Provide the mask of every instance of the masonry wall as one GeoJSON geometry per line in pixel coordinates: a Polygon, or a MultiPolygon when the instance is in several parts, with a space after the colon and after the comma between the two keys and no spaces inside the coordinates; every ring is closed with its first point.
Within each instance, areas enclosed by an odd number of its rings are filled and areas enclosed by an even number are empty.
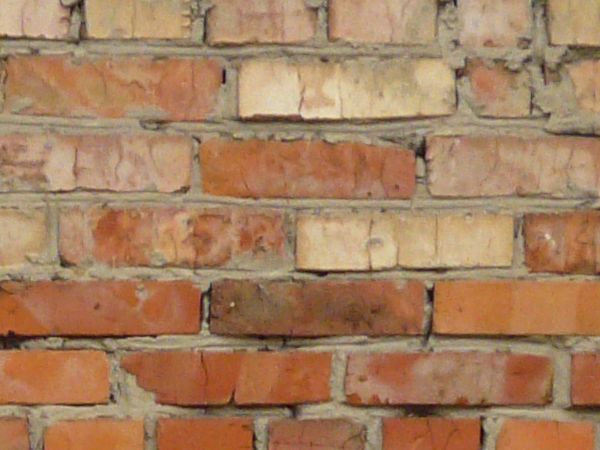
{"type": "Polygon", "coordinates": [[[362,450],[599,450],[600,388],[600,138],[600,0],[0,0],[0,450],[303,450],[308,448],[362,450]]]}

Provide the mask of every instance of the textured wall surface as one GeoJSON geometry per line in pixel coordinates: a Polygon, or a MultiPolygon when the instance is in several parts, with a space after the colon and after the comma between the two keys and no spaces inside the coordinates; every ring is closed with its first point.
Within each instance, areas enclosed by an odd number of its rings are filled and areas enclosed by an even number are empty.
{"type": "Polygon", "coordinates": [[[600,89],[600,0],[0,0],[0,450],[600,450],[600,89]]]}

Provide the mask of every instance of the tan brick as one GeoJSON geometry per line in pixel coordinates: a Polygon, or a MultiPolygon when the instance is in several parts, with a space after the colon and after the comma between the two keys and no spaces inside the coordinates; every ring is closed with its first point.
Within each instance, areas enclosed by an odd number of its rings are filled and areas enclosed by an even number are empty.
{"type": "Polygon", "coordinates": [[[518,47],[531,40],[532,14],[530,0],[458,0],[458,10],[460,26],[460,43],[467,47],[518,47]]]}
{"type": "Polygon", "coordinates": [[[407,215],[358,213],[346,214],[300,215],[297,220],[296,265],[299,269],[320,271],[363,270],[378,270],[400,266],[410,268],[508,266],[512,264],[513,240],[513,220],[510,216],[490,214],[469,215],[407,215]]]}
{"type": "Polygon", "coordinates": [[[2,0],[0,3],[0,36],[57,39],[65,39],[69,37],[70,17],[70,13],[69,8],[63,6],[60,0],[2,0]]]}
{"type": "Polygon", "coordinates": [[[600,29],[598,26],[598,19],[600,16],[600,0],[548,0],[549,31],[551,43],[557,45],[590,46],[596,46],[600,45],[600,29]]]}
{"type": "Polygon", "coordinates": [[[207,24],[207,39],[210,44],[274,43],[286,44],[306,42],[315,36],[317,26],[317,9],[310,8],[305,0],[288,0],[275,2],[268,0],[254,0],[250,2],[246,0],[211,0],[212,6],[208,11],[207,24]]]}
{"type": "Polygon", "coordinates": [[[595,428],[593,422],[566,422],[507,419],[503,424],[497,437],[496,450],[561,450],[565,449],[574,450],[593,450],[595,446],[595,428]]]}
{"type": "Polygon", "coordinates": [[[351,42],[404,44],[430,44],[436,39],[437,0],[329,0],[329,39],[351,42]]]}
{"type": "Polygon", "coordinates": [[[239,115],[245,119],[270,117],[297,118],[308,120],[328,119],[332,120],[351,119],[382,119],[400,117],[440,116],[452,114],[455,110],[455,74],[443,60],[435,59],[365,61],[294,63],[279,59],[256,59],[243,62],[240,69],[239,92],[239,115]]]}
{"type": "Polygon", "coordinates": [[[592,60],[584,60],[566,65],[567,72],[574,87],[574,93],[578,106],[584,111],[595,113],[600,113],[600,98],[597,94],[600,90],[600,61],[592,60]]]}
{"type": "Polygon", "coordinates": [[[46,222],[46,213],[42,210],[26,210],[8,209],[0,209],[0,266],[8,266],[25,264],[31,260],[36,260],[43,256],[48,247],[47,229],[46,222]]]}
{"type": "Polygon", "coordinates": [[[85,0],[85,12],[87,36],[94,39],[130,39],[134,38],[165,39],[184,39],[190,37],[191,25],[191,0],[85,0]]]}
{"type": "Polygon", "coordinates": [[[472,197],[495,196],[548,196],[560,198],[600,196],[600,179],[598,175],[600,168],[600,139],[572,137],[529,138],[513,136],[434,136],[427,139],[428,190],[435,197],[472,197]]]}

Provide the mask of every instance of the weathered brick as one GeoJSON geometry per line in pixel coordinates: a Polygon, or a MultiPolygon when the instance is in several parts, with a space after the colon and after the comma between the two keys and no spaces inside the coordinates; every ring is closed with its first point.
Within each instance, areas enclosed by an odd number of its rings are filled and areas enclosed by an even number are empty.
{"type": "Polygon", "coordinates": [[[298,336],[327,336],[359,334],[364,335],[415,335],[423,332],[425,297],[425,285],[418,281],[399,282],[383,280],[313,281],[224,280],[212,284],[210,327],[212,333],[229,335],[298,336]]]}
{"type": "Polygon", "coordinates": [[[6,208],[0,208],[0,252],[0,266],[11,266],[21,265],[33,260],[37,260],[46,252],[48,245],[48,241],[46,223],[46,215],[44,211],[39,209],[25,210],[6,208]]]}
{"type": "Polygon", "coordinates": [[[192,142],[190,138],[175,136],[143,135],[65,135],[53,134],[20,134],[0,135],[0,191],[63,191],[86,190],[135,191],[148,191],[171,192],[186,190],[190,185],[192,158],[192,142]]]}
{"type": "Polygon", "coordinates": [[[458,11],[460,26],[460,43],[466,47],[520,47],[526,45],[531,40],[532,13],[530,0],[504,0],[500,3],[496,0],[458,0],[458,11]]]}
{"type": "Polygon", "coordinates": [[[566,65],[566,71],[574,87],[574,93],[578,106],[584,111],[595,113],[600,113],[600,98],[597,94],[600,90],[600,78],[599,74],[600,66],[600,61],[594,60],[584,60],[566,65]]]}
{"type": "Polygon", "coordinates": [[[226,449],[253,450],[253,427],[251,419],[237,418],[229,418],[207,419],[158,419],[157,438],[158,450],[188,450],[192,448],[206,450],[222,450],[226,449]]]}
{"type": "Polygon", "coordinates": [[[0,441],[2,446],[2,450],[30,450],[27,419],[11,418],[4,418],[0,417],[0,441]]]}
{"type": "Polygon", "coordinates": [[[296,63],[278,59],[255,59],[242,62],[239,77],[239,113],[242,118],[255,119],[267,117],[313,120],[327,119],[331,120],[352,119],[385,119],[407,117],[440,116],[452,114],[455,110],[456,102],[454,73],[446,63],[439,59],[391,60],[379,61],[309,62],[296,63]]]}
{"type": "Polygon", "coordinates": [[[482,60],[470,60],[466,67],[466,75],[469,81],[470,105],[479,116],[488,117],[501,117],[512,118],[529,116],[531,107],[531,78],[527,71],[523,70],[514,71],[509,69],[502,63],[489,63],[482,60]]]}
{"type": "Polygon", "coordinates": [[[155,352],[151,353],[136,353],[125,356],[121,366],[128,372],[135,376],[140,387],[155,394],[158,403],[180,405],[224,405],[232,403],[236,405],[270,405],[312,403],[325,401],[330,398],[329,383],[331,368],[331,355],[327,353],[298,352],[284,353],[263,352],[259,353],[191,352],[155,352]]]}
{"type": "Polygon", "coordinates": [[[580,197],[600,197],[600,179],[597,175],[597,167],[600,168],[600,140],[592,138],[566,137],[531,138],[515,136],[434,136],[427,139],[428,190],[435,197],[472,197],[517,195],[521,196],[580,197]]]}
{"type": "Polygon", "coordinates": [[[115,118],[130,117],[146,119],[189,121],[201,121],[214,111],[222,81],[222,69],[216,60],[175,58],[165,59],[153,59],[149,57],[104,57],[80,59],[62,56],[19,56],[7,58],[4,111],[11,113],[50,116],[115,118]]]}
{"type": "Polygon", "coordinates": [[[598,26],[598,17],[600,17],[600,1],[596,0],[548,0],[549,31],[551,43],[557,45],[590,46],[596,46],[600,45],[600,29],[598,26]]]}
{"type": "Polygon", "coordinates": [[[406,353],[354,354],[349,357],[345,386],[347,401],[355,405],[472,405],[544,405],[550,401],[552,384],[552,364],[549,358],[535,355],[522,355],[506,353],[446,352],[442,353],[406,353]]]}
{"type": "Polygon", "coordinates": [[[526,264],[532,272],[544,272],[594,274],[600,272],[600,211],[579,211],[559,214],[529,214],[525,216],[524,226],[525,248],[525,256],[526,264]]]}
{"type": "Polygon", "coordinates": [[[69,37],[70,17],[70,13],[69,8],[63,6],[61,0],[2,0],[0,3],[0,36],[54,39],[65,39],[69,37]]]}
{"type": "Polygon", "coordinates": [[[107,403],[109,398],[109,363],[105,353],[94,351],[69,351],[17,350],[15,351],[0,351],[0,404],[64,404],[77,405],[107,403]]]}
{"type": "Polygon", "coordinates": [[[598,382],[600,379],[600,354],[594,353],[577,353],[572,355],[571,364],[571,401],[573,405],[580,406],[591,406],[600,405],[600,385],[598,382]]]}
{"type": "Polygon", "coordinates": [[[94,206],[87,208],[76,208],[64,210],[60,220],[60,231],[59,248],[62,260],[67,264],[84,264],[91,261],[116,267],[127,266],[169,266],[199,268],[204,267],[238,267],[242,268],[279,267],[287,264],[289,258],[286,240],[285,219],[281,212],[271,210],[249,209],[150,207],[126,208],[113,208],[94,206]]]}
{"type": "Polygon", "coordinates": [[[269,423],[269,450],[285,450],[321,448],[328,449],[359,450],[364,450],[366,441],[365,430],[363,426],[349,420],[341,419],[314,419],[310,420],[279,420],[269,423]]]}
{"type": "Polygon", "coordinates": [[[414,194],[416,181],[414,151],[397,148],[384,148],[358,143],[329,144],[322,141],[299,141],[295,142],[210,140],[202,144],[200,155],[204,193],[222,196],[265,198],[329,198],[352,199],[357,198],[398,199],[409,198],[414,194]]]}
{"type": "Polygon", "coordinates": [[[114,450],[118,449],[129,450],[144,450],[144,425],[142,420],[126,420],[94,419],[92,420],[70,421],[59,422],[50,426],[46,430],[44,438],[44,450],[87,450],[91,448],[95,450],[114,450]]]}
{"type": "Polygon", "coordinates": [[[47,281],[34,283],[0,282],[0,336],[13,334],[31,336],[66,335],[144,335],[198,333],[200,329],[201,292],[187,281],[100,281],[78,282],[74,281],[60,282],[47,281]]]}
{"type": "Polygon", "coordinates": [[[243,0],[212,0],[212,7],[208,10],[207,25],[207,39],[209,43],[214,44],[275,43],[286,44],[306,42],[315,36],[317,25],[317,11],[306,4],[305,0],[287,0],[283,2],[273,2],[269,0],[254,0],[250,2],[243,0]]]}
{"type": "Polygon", "coordinates": [[[191,0],[85,0],[85,12],[87,36],[94,39],[130,39],[134,38],[167,39],[185,39],[191,36],[191,0]]]}
{"type": "Polygon", "coordinates": [[[593,450],[595,446],[594,441],[595,437],[594,424],[590,422],[566,422],[544,421],[535,421],[508,419],[502,424],[496,446],[496,450],[562,450],[567,448],[571,450],[593,450]]]}
{"type": "Polygon", "coordinates": [[[330,0],[329,5],[329,39],[351,42],[404,44],[430,44],[436,39],[437,4],[436,0],[330,0]]]}
{"type": "Polygon", "coordinates": [[[400,266],[414,268],[451,267],[508,266],[512,263],[513,242],[513,220],[511,216],[490,214],[466,215],[421,215],[353,213],[339,214],[302,214],[297,219],[296,264],[298,269],[320,271],[363,270],[378,270],[400,266]]]}
{"type": "Polygon", "coordinates": [[[481,423],[476,419],[451,419],[430,417],[432,418],[389,418],[383,419],[383,450],[404,450],[408,449],[431,450],[480,450],[481,423]]]}
{"type": "Polygon", "coordinates": [[[479,335],[600,335],[600,312],[596,306],[600,296],[600,283],[592,282],[560,281],[474,281],[441,281],[436,283],[434,307],[434,332],[444,334],[479,335]]]}

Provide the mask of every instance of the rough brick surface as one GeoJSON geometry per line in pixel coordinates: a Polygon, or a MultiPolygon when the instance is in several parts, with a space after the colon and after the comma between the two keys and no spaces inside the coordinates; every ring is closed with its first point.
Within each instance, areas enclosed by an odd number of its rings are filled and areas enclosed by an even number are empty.
{"type": "Polygon", "coordinates": [[[589,46],[596,46],[600,45],[600,30],[598,27],[598,17],[600,17],[600,1],[596,0],[548,0],[548,7],[549,25],[550,43],[558,45],[589,46]]]}
{"type": "Polygon", "coordinates": [[[201,292],[188,282],[123,281],[60,282],[47,282],[34,283],[0,282],[0,335],[14,334],[30,336],[71,335],[132,335],[191,334],[199,332],[201,307],[200,302],[201,292]]]}
{"type": "Polygon", "coordinates": [[[106,355],[98,351],[71,351],[18,350],[14,351],[0,351],[0,404],[61,404],[80,405],[102,403],[107,403],[109,398],[109,363],[106,355]]]}
{"type": "Polygon", "coordinates": [[[331,355],[326,353],[301,352],[281,353],[203,352],[199,353],[185,352],[154,352],[152,353],[136,353],[125,356],[122,362],[123,369],[135,376],[140,387],[155,394],[156,399],[159,403],[180,405],[225,405],[231,403],[238,405],[268,405],[314,403],[329,400],[329,384],[331,355]]]}
{"type": "Polygon", "coordinates": [[[192,158],[192,143],[190,139],[174,136],[140,135],[84,135],[80,136],[55,134],[15,134],[0,136],[0,191],[66,191],[83,190],[175,192],[188,189],[190,185],[192,158]]]}
{"type": "Polygon", "coordinates": [[[46,216],[45,212],[39,209],[29,210],[6,208],[0,208],[0,258],[0,266],[17,266],[40,259],[47,248],[48,244],[46,216]]]}
{"type": "Polygon", "coordinates": [[[50,116],[114,118],[131,117],[149,119],[164,119],[186,121],[201,121],[214,111],[222,80],[222,69],[216,60],[175,58],[169,59],[154,59],[147,57],[126,57],[77,59],[63,56],[20,56],[8,59],[7,68],[4,110],[19,114],[50,116]]]}
{"type": "Polygon", "coordinates": [[[251,140],[243,141],[211,140],[201,145],[200,161],[203,177],[203,188],[205,192],[214,195],[253,198],[282,198],[399,199],[409,198],[414,194],[416,180],[415,169],[415,157],[413,151],[397,148],[383,148],[355,143],[330,144],[320,141],[301,141],[290,143],[251,140]]]}
{"type": "Polygon", "coordinates": [[[454,112],[456,103],[454,74],[446,63],[438,59],[396,60],[376,61],[348,60],[341,63],[328,63],[316,62],[290,63],[281,59],[258,59],[242,63],[239,76],[239,114],[244,119],[279,118],[314,120],[370,119],[384,119],[404,117],[443,116],[454,112]]]}
{"type": "Polygon", "coordinates": [[[436,39],[437,5],[435,0],[330,0],[329,5],[329,39],[352,42],[405,44],[430,44],[436,39]]]}
{"type": "Polygon", "coordinates": [[[594,425],[590,422],[565,422],[543,421],[532,421],[509,419],[504,422],[500,431],[496,448],[500,450],[560,450],[567,448],[574,450],[591,450],[595,449],[594,438],[595,434],[594,425]]]}
{"type": "Polygon", "coordinates": [[[50,426],[46,431],[44,438],[44,450],[85,450],[91,448],[98,450],[111,450],[115,449],[138,450],[144,450],[144,426],[143,421],[135,420],[94,419],[90,420],[60,422],[50,426]]]}
{"type": "Polygon", "coordinates": [[[577,353],[572,356],[571,365],[571,401],[573,405],[582,406],[591,406],[600,405],[600,386],[597,381],[600,377],[600,355],[593,353],[577,353]]]}
{"type": "Polygon", "coordinates": [[[204,450],[220,450],[224,449],[247,450],[253,450],[253,428],[251,419],[237,418],[210,419],[158,419],[157,436],[158,450],[187,450],[191,448],[196,448],[204,450]]]}
{"type": "Polygon", "coordinates": [[[332,336],[360,334],[376,336],[387,335],[419,334],[423,332],[425,297],[425,286],[417,281],[400,282],[379,280],[305,282],[297,281],[249,281],[226,280],[212,284],[210,328],[212,333],[230,335],[332,336]]]}
{"type": "Polygon", "coordinates": [[[524,228],[526,264],[532,272],[580,273],[585,274],[594,274],[600,272],[600,213],[596,211],[588,211],[559,214],[531,214],[525,216],[524,228]]]}
{"type": "Polygon", "coordinates": [[[28,427],[27,420],[16,418],[6,418],[0,417],[0,442],[2,442],[3,450],[30,450],[29,442],[28,427]]]}
{"type": "Polygon", "coordinates": [[[56,39],[65,39],[69,37],[69,33],[70,15],[69,8],[65,7],[60,0],[3,0],[0,4],[0,36],[56,39]]]}
{"type": "Polygon", "coordinates": [[[269,450],[284,450],[320,448],[351,450],[365,450],[365,430],[360,424],[347,420],[340,419],[336,420],[317,420],[280,420],[272,422],[269,427],[269,450]]]}
{"type": "Polygon", "coordinates": [[[345,388],[348,403],[356,405],[463,405],[545,405],[551,400],[552,372],[552,364],[550,359],[542,356],[501,353],[455,352],[442,353],[402,353],[354,354],[349,357],[345,388]]]}
{"type": "Polygon", "coordinates": [[[480,450],[480,443],[481,425],[479,420],[467,419],[421,418],[388,418],[383,420],[383,450],[403,450],[411,448],[422,450],[480,450]]]}
{"type": "Polygon", "coordinates": [[[596,60],[585,60],[566,65],[566,70],[569,80],[573,84],[575,98],[580,109],[586,112],[596,113],[600,113],[600,101],[596,95],[600,86],[600,79],[599,75],[600,62],[596,60]]]}

